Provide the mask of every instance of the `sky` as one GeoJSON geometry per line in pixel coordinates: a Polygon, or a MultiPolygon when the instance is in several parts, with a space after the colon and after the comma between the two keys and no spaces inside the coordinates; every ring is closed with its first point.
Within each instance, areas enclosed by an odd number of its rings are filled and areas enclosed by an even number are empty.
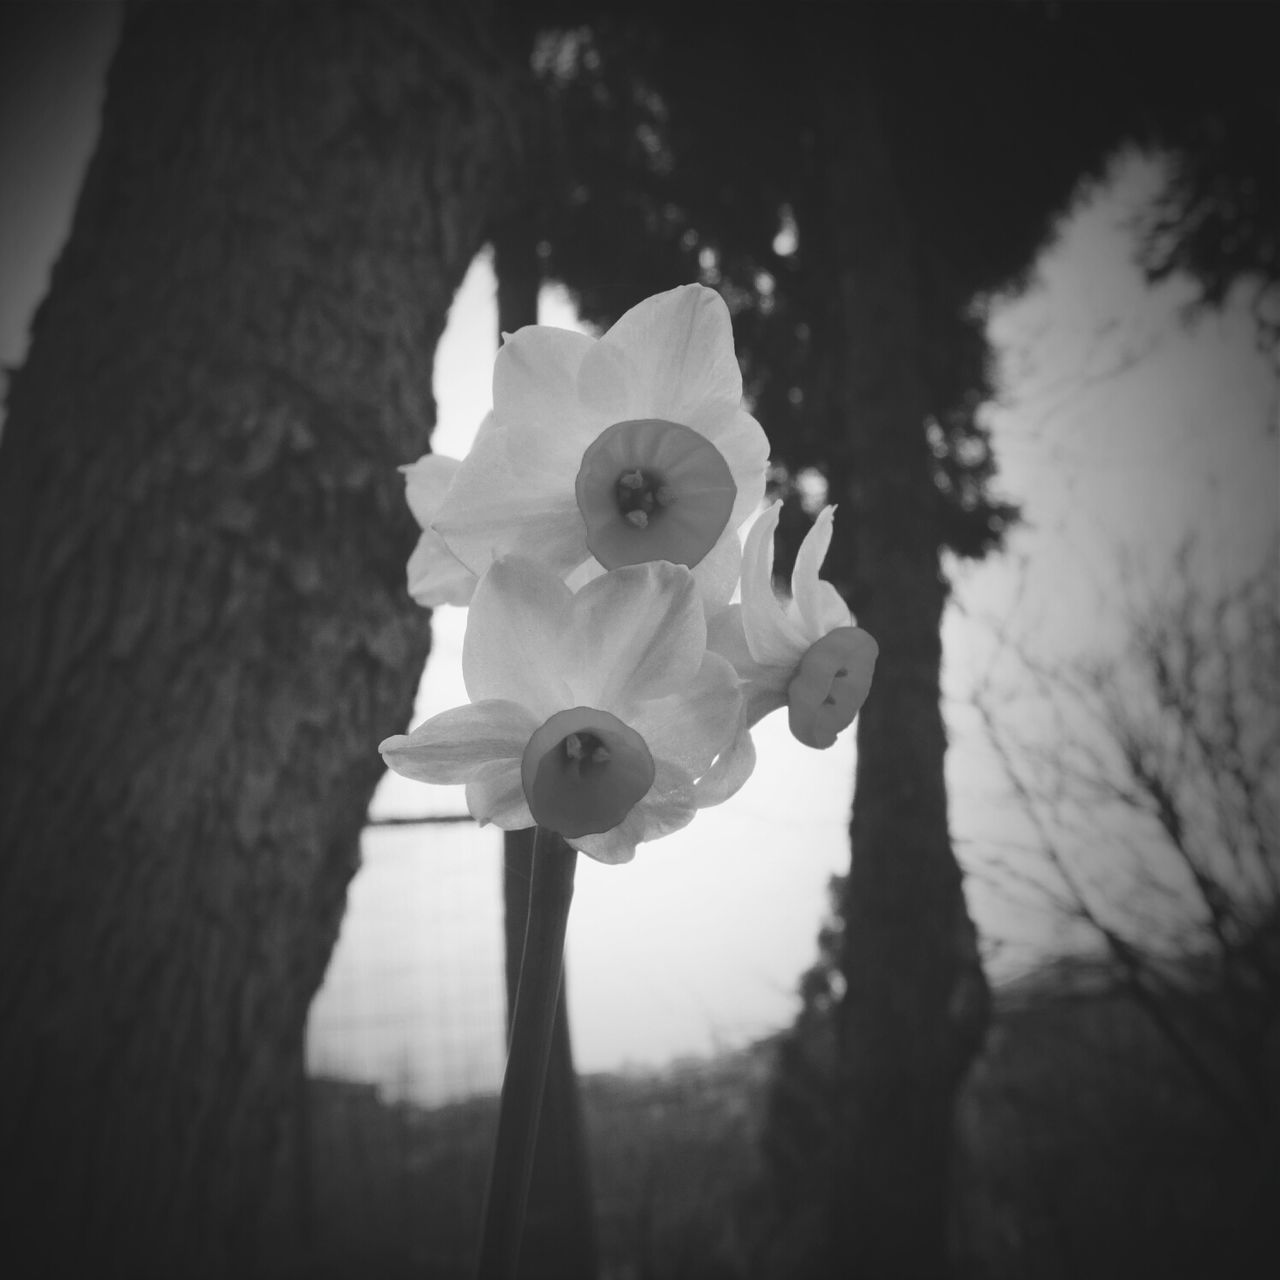
{"type": "MultiPolygon", "coordinates": [[[[949,564],[956,591],[944,625],[944,700],[950,740],[948,775],[954,838],[994,978],[1015,976],[1063,940],[1051,913],[1012,894],[1001,867],[1029,841],[970,705],[974,686],[993,672],[1008,681],[1000,638],[1014,638],[1048,663],[1115,646],[1134,583],[1157,582],[1184,536],[1196,534],[1198,573],[1215,586],[1255,566],[1280,533],[1280,466],[1276,363],[1258,348],[1242,303],[1184,324],[1191,291],[1184,280],[1149,290],[1133,262],[1134,214],[1159,186],[1159,166],[1132,158],[1108,189],[1083,202],[1064,222],[1025,296],[991,301],[988,326],[998,354],[1000,393],[987,412],[1000,468],[998,491],[1024,505],[1006,553],[979,565],[949,564]]],[[[779,713],[757,727],[757,771],[739,796],[616,868],[581,859],[568,938],[568,990],[575,1055],[583,1070],[647,1067],[736,1045],[785,1025],[795,1013],[798,977],[813,959],[829,876],[845,869],[854,757],[851,731],[824,753],[799,746],[779,713]]],[[[370,830],[335,956],[310,1018],[309,1053],[313,1068],[377,1080],[391,1093],[428,1101],[498,1086],[502,1061],[500,833],[466,824],[370,830]]],[[[93,142],[114,18],[112,6],[99,5],[92,16],[3,70],[0,101],[0,363],[20,364],[31,311],[43,294],[93,142]]],[[[440,417],[432,446],[460,457],[487,407],[497,328],[491,266],[482,253],[459,291],[434,366],[440,417]]],[[[465,610],[437,610],[434,646],[413,722],[466,700],[458,667],[465,610]]],[[[375,798],[374,815],[464,814],[461,788],[429,788],[389,775],[375,798]]],[[[539,303],[542,323],[576,325],[569,299],[550,287],[539,303]]]]}

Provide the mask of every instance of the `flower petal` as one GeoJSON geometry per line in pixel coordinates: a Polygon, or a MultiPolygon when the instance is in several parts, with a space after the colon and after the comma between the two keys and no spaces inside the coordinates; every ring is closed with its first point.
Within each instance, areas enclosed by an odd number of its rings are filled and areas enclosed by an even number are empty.
{"type": "Polygon", "coordinates": [[[618,349],[596,341],[583,359],[578,376],[578,394],[584,406],[595,415],[603,425],[627,419],[630,400],[626,359],[618,349]]]}
{"type": "Polygon", "coordinates": [[[787,689],[792,669],[773,667],[758,667],[754,674],[742,680],[740,691],[745,703],[748,727],[753,727],[768,715],[786,705],[788,701],[787,689]]]}
{"type": "Polygon", "coordinates": [[[415,602],[425,607],[448,605],[466,606],[473,595],[477,581],[476,575],[456,558],[439,535],[428,529],[422,533],[408,562],[406,574],[408,592],[415,602]]]}
{"type": "MultiPolygon", "coordinates": [[[[820,579],[817,583],[810,609],[817,622],[818,637],[838,628],[854,625],[853,616],[846,602],[832,583],[820,579]]],[[[799,607],[795,606],[795,619],[800,620],[799,607]]]]}
{"type": "Polygon", "coordinates": [[[621,824],[607,832],[568,839],[568,843],[594,859],[603,863],[618,864],[633,860],[637,843],[654,840],[684,827],[693,819],[697,811],[693,780],[688,774],[667,762],[655,761],[656,769],[654,782],[646,795],[635,805],[621,824]]]}
{"type": "Polygon", "coordinates": [[[743,554],[742,587],[742,622],[747,645],[755,662],[765,666],[795,666],[810,643],[793,620],[787,618],[774,593],[772,582],[773,538],[781,510],[781,502],[776,502],[761,514],[749,532],[743,554]]]}
{"type": "Polygon", "coordinates": [[[461,460],[432,453],[423,456],[413,463],[399,467],[405,477],[407,502],[417,522],[425,530],[434,519],[461,464],[461,460]]]}
{"type": "Polygon", "coordinates": [[[725,658],[740,672],[743,665],[752,662],[743,629],[741,604],[731,604],[715,612],[707,620],[707,648],[725,658]]]}
{"type": "Polygon", "coordinates": [[[483,424],[470,451],[462,463],[431,525],[461,562],[479,577],[497,556],[536,547],[539,560],[564,574],[579,566],[589,556],[584,529],[573,491],[573,470],[564,476],[547,476],[539,465],[526,469],[513,467],[504,428],[492,417],[483,424]]]}
{"type": "Polygon", "coordinates": [[[472,600],[463,646],[462,665],[465,685],[472,700],[508,699],[522,704],[541,722],[556,712],[574,704],[568,686],[560,674],[567,660],[569,608],[574,598],[559,576],[538,562],[514,556],[498,558],[480,580],[472,600]]]}
{"type": "Polygon", "coordinates": [[[578,395],[579,368],[597,341],[577,331],[532,324],[507,337],[496,356],[493,379],[494,414],[504,427],[513,462],[523,460],[541,475],[567,477],[570,487],[584,448],[606,422],[578,395]]]}
{"type": "Polygon", "coordinates": [[[756,753],[747,722],[746,707],[744,703],[733,740],[728,747],[719,754],[711,768],[695,784],[695,798],[699,808],[711,807],[725,802],[738,792],[753,772],[756,760],[756,753]]]}
{"type": "Polygon", "coordinates": [[[525,796],[521,780],[519,761],[504,760],[483,766],[467,784],[465,793],[468,810],[481,826],[492,823],[505,830],[515,830],[535,825],[525,796]]]}
{"type": "Polygon", "coordinates": [[[819,571],[828,551],[832,536],[835,507],[830,505],[823,508],[806,534],[797,555],[791,581],[793,600],[797,610],[799,623],[807,640],[812,643],[831,630],[852,625],[852,616],[833,585],[819,579],[819,571]]]}
{"type": "Polygon", "coordinates": [[[740,581],[742,562],[742,544],[734,528],[729,526],[713,549],[692,570],[695,586],[702,601],[705,614],[709,617],[727,606],[740,581]]]}
{"type": "Polygon", "coordinates": [[[431,718],[408,734],[389,737],[380,744],[379,750],[390,769],[416,781],[446,784],[468,782],[495,760],[514,760],[517,770],[522,752],[539,722],[530,712],[516,702],[496,699],[477,702],[445,711],[431,718]]]}
{"type": "Polygon", "coordinates": [[[592,556],[568,574],[565,581],[570,590],[576,593],[587,583],[594,580],[607,572],[604,566],[592,556]]]}
{"type": "Polygon", "coordinates": [[[619,569],[590,581],[573,597],[571,609],[571,645],[564,646],[567,661],[560,671],[573,691],[573,701],[615,712],[629,724],[628,710],[644,699],[661,698],[693,680],[699,671],[706,640],[705,618],[690,570],[661,560],[619,569]]]}
{"type": "Polygon", "coordinates": [[[729,522],[736,528],[742,526],[758,509],[763,499],[769,458],[769,445],[766,435],[757,420],[738,405],[731,407],[719,402],[709,404],[691,417],[687,424],[706,438],[722,455],[733,479],[737,492],[729,522]]]}
{"type": "Polygon", "coordinates": [[[708,623],[708,649],[729,661],[738,677],[748,727],[753,726],[766,715],[787,704],[787,686],[794,673],[794,666],[771,667],[758,664],[751,655],[743,630],[741,605],[734,604],[720,611],[708,623]]]}
{"type": "Polygon", "coordinates": [[[689,425],[692,415],[709,402],[739,406],[742,396],[741,374],[734,351],[732,325],[727,305],[714,290],[694,283],[648,298],[626,312],[599,341],[607,351],[596,360],[606,360],[616,355],[627,386],[628,418],[659,417],[689,425]]]}
{"type": "Polygon", "coordinates": [[[730,745],[742,710],[737,677],[731,665],[717,654],[705,653],[696,679],[687,687],[666,697],[638,704],[628,722],[644,739],[654,757],[676,765],[696,778],[709,769],[716,756],[730,745]]]}

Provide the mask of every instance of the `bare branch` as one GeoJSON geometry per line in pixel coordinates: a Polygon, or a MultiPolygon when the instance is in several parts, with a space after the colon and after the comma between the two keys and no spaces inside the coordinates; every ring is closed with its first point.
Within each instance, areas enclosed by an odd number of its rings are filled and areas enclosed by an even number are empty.
{"type": "Polygon", "coordinates": [[[1119,986],[1145,1012],[1209,1098],[1244,1129],[1273,1113],[1275,1087],[1267,1071],[1268,1043],[1280,1019],[1280,877],[1276,845],[1280,752],[1280,625],[1273,568],[1211,598],[1194,583],[1190,542],[1180,552],[1164,593],[1130,613],[1131,640],[1122,654],[1051,666],[1018,649],[1001,629],[995,653],[970,698],[1018,811],[1032,830],[1036,859],[1054,881],[1047,885],[1033,868],[1010,857],[988,864],[1010,884],[1041,898],[1061,919],[1085,927],[1112,960],[1119,986]]]}

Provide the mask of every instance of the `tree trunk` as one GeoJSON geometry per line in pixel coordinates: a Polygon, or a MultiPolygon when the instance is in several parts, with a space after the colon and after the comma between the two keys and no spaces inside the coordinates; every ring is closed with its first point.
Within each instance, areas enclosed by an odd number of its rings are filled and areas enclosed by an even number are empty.
{"type": "MultiPolygon", "coordinates": [[[[556,1016],[519,1265],[521,1280],[593,1280],[597,1272],[596,1241],[588,1158],[577,1079],[573,1062],[563,979],[556,1016]]],[[[527,209],[515,209],[497,221],[492,237],[500,333],[509,333],[536,322],[540,278],[533,224],[527,209]]],[[[532,828],[504,834],[504,926],[508,1027],[514,1010],[527,922],[534,833],[532,828]]]]}
{"type": "Polygon", "coordinates": [[[423,451],[433,419],[432,352],[484,224],[502,128],[494,78],[475,53],[477,33],[460,10],[451,23],[412,5],[143,6],[130,10],[109,80],[101,139],[23,369],[14,377],[0,456],[0,733],[6,755],[0,832],[0,1147],[14,1183],[5,1199],[5,1254],[37,1260],[34,1274],[196,1277],[242,1274],[282,1109],[296,1073],[305,1016],[336,936],[369,798],[382,770],[376,743],[407,724],[428,641],[427,623],[405,594],[404,566],[415,536],[395,466],[423,451]]]}
{"type": "Polygon", "coordinates": [[[910,211],[895,180],[892,149],[879,112],[872,67],[842,76],[846,91],[830,93],[829,205],[834,302],[832,320],[843,354],[836,396],[848,424],[847,468],[837,495],[852,518],[853,610],[880,645],[875,682],[857,723],[858,755],[851,832],[852,860],[843,903],[845,992],[839,1013],[841,1108],[831,1212],[832,1276],[866,1279],[943,1276],[947,1269],[948,1192],[955,1092],[985,1027],[987,993],[949,835],[944,767],[946,740],[940,704],[941,624],[947,590],[938,561],[941,536],[925,431],[927,407],[920,316],[925,249],[912,241],[910,211]]]}

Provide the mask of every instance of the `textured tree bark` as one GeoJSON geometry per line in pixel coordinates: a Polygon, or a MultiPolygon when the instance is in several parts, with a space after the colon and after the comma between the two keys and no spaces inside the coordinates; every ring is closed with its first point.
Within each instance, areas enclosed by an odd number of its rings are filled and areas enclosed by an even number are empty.
{"type": "Polygon", "coordinates": [[[927,247],[912,242],[910,214],[895,179],[893,151],[878,114],[874,68],[866,64],[842,79],[851,90],[829,94],[829,221],[835,294],[832,321],[845,357],[837,376],[837,398],[849,426],[842,498],[851,520],[854,613],[880,645],[875,682],[858,721],[851,871],[845,889],[839,1047],[841,1117],[830,1216],[832,1276],[879,1280],[889,1277],[940,1277],[947,1272],[948,1191],[955,1092],[985,1028],[987,992],[949,834],[944,766],[946,738],[940,703],[941,625],[947,589],[940,567],[938,509],[928,458],[923,338],[918,308],[927,269],[927,247]]]}
{"type": "MultiPolygon", "coordinates": [[[[597,1272],[596,1238],[587,1149],[578,1084],[573,1061],[563,984],[551,1049],[519,1266],[522,1280],[593,1280],[597,1272]]],[[[536,322],[540,277],[532,220],[518,207],[497,220],[491,237],[494,250],[500,334],[536,322]]],[[[514,1008],[528,916],[534,828],[504,834],[504,929],[508,1026],[514,1008]]]]}
{"type": "Polygon", "coordinates": [[[305,1016],[335,940],[369,798],[381,771],[377,741],[407,724],[429,634],[405,592],[404,565],[415,536],[395,466],[421,453],[433,421],[432,356],[454,291],[476,249],[500,155],[501,100],[472,16],[389,3],[139,7],[130,10],[109,79],[101,138],[24,367],[13,379],[0,458],[0,737],[5,755],[0,850],[0,1146],[13,1183],[4,1200],[5,1254],[36,1259],[34,1273],[195,1277],[243,1274],[280,1110],[296,1072],[305,1016]]]}

